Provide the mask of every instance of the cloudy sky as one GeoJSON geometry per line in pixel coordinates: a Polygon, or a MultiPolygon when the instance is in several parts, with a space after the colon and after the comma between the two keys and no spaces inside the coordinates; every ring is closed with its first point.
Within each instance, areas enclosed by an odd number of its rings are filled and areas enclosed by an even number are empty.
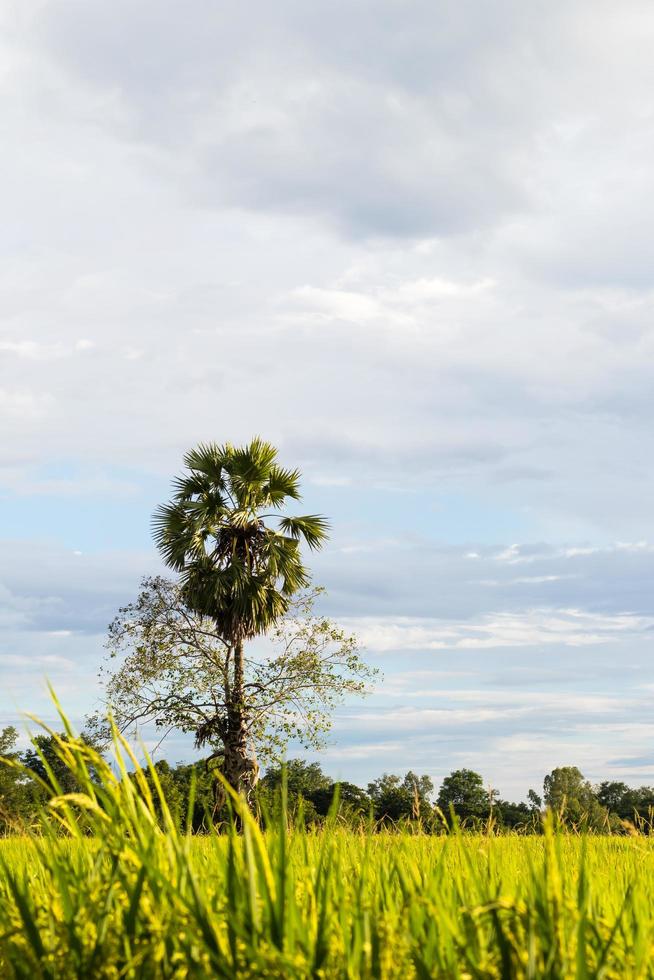
{"type": "MultiPolygon", "coordinates": [[[[385,678],[372,697],[339,710],[331,744],[321,758],[327,771],[357,781],[410,766],[439,780],[453,767],[472,766],[505,795],[522,796],[555,765],[578,764],[589,778],[654,782],[654,507],[654,349],[652,239],[654,228],[654,8],[648,2],[425,0],[258,0],[238,5],[207,0],[5,0],[0,6],[0,496],[0,723],[13,722],[25,708],[48,714],[46,675],[77,719],[95,704],[104,631],[117,606],[134,596],[140,577],[159,568],[149,533],[150,513],[166,496],[184,450],[203,439],[238,442],[257,432],[278,444],[284,461],[303,468],[306,511],[325,512],[334,524],[330,545],[314,564],[316,579],[330,590],[324,609],[356,631],[385,678]]],[[[188,757],[188,744],[173,739],[168,755],[188,757]]]]}

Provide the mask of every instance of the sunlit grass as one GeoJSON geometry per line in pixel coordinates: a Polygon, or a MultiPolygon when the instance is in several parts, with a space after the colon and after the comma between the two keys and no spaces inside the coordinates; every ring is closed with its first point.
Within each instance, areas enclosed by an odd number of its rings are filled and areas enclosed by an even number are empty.
{"type": "Polygon", "coordinates": [[[197,838],[177,831],[162,801],[151,798],[145,779],[125,779],[126,746],[117,745],[120,764],[116,773],[85,745],[74,742],[59,749],[80,784],[80,793],[54,798],[40,834],[0,840],[0,976],[26,978],[311,977],[484,978],[535,977],[654,977],[654,848],[647,837],[517,836],[468,835],[432,836],[389,832],[357,834],[340,828],[336,820],[320,831],[262,831],[242,809],[243,831],[197,838]],[[91,763],[100,775],[96,784],[89,777],[91,763]]]}

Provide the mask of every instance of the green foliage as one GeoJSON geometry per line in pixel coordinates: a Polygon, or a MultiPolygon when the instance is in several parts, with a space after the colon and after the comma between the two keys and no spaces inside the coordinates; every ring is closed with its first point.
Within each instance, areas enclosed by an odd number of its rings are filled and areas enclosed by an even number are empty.
{"type": "Polygon", "coordinates": [[[525,802],[516,803],[500,799],[495,799],[490,814],[499,829],[518,830],[522,832],[536,833],[540,831],[541,815],[525,802]]]}
{"type": "MultiPolygon", "coordinates": [[[[79,791],[54,795],[47,804],[38,835],[0,841],[0,976],[9,980],[114,980],[119,977],[146,980],[241,978],[386,980],[470,977],[486,980],[541,978],[645,978],[654,974],[654,846],[648,838],[585,837],[556,833],[549,819],[543,837],[454,833],[440,836],[382,831],[375,834],[343,831],[334,818],[316,834],[289,828],[282,796],[278,825],[263,833],[242,798],[230,792],[231,805],[240,815],[242,831],[194,837],[180,829],[166,801],[162,781],[171,775],[161,763],[144,773],[130,756],[127,745],[114,733],[114,766],[65,726],[65,737],[47,730],[54,752],[79,791]]],[[[295,766],[295,776],[320,790],[320,773],[295,766]]]]}
{"type": "Polygon", "coordinates": [[[483,778],[477,773],[472,770],[464,768],[453,772],[445,778],[438,794],[437,805],[447,818],[452,809],[460,821],[483,820],[488,818],[490,811],[491,795],[484,785],[483,778]]]}
{"type": "Polygon", "coordinates": [[[544,801],[546,805],[564,825],[596,830],[602,829],[607,819],[607,812],[599,802],[590,784],[577,767],[568,766],[556,768],[544,778],[543,791],[544,801]]]}
{"type": "Polygon", "coordinates": [[[371,799],[362,789],[349,782],[336,783],[323,773],[319,763],[308,763],[303,760],[294,759],[268,769],[261,780],[257,790],[260,808],[265,817],[278,815],[282,786],[286,795],[287,805],[296,822],[302,820],[306,825],[318,823],[325,819],[337,801],[339,819],[354,826],[360,826],[362,820],[367,817],[371,809],[371,799]]]}
{"type": "MultiPolygon", "coordinates": [[[[144,578],[138,599],[121,610],[109,628],[109,660],[101,675],[113,720],[123,732],[150,723],[166,731],[172,728],[191,733],[204,729],[209,732],[205,740],[218,754],[222,750],[234,691],[230,679],[230,654],[208,618],[194,613],[184,604],[181,587],[165,578],[144,578]]],[[[346,695],[364,695],[368,681],[378,673],[361,659],[355,638],[325,617],[313,614],[314,601],[321,592],[320,588],[295,598],[286,615],[271,631],[268,644],[256,655],[244,657],[240,713],[245,737],[263,762],[280,757],[290,739],[316,749],[329,729],[332,709],[346,695]]],[[[107,721],[101,716],[90,720],[90,731],[107,738],[107,721]]]]}
{"type": "MultiPolygon", "coordinates": [[[[464,831],[542,833],[542,799],[533,791],[529,791],[529,803],[516,803],[493,796],[491,807],[481,776],[469,770],[457,770],[443,780],[434,808],[432,802],[433,784],[428,776],[384,774],[369,784],[368,792],[349,782],[337,783],[325,774],[318,763],[293,758],[284,764],[278,763],[269,766],[256,788],[257,809],[266,822],[279,816],[282,785],[285,777],[287,808],[295,821],[309,827],[323,825],[337,797],[339,823],[360,829],[372,816],[377,827],[410,826],[431,833],[443,833],[443,815],[449,823],[450,805],[464,831]]],[[[0,748],[10,765],[0,765],[0,834],[14,833],[38,824],[42,807],[53,791],[73,793],[81,788],[60,755],[60,745],[70,738],[66,733],[37,734],[23,752],[16,751],[17,734],[13,727],[0,731],[0,748]]],[[[574,767],[555,771],[546,779],[547,803],[559,827],[603,833],[651,835],[654,825],[654,791],[648,785],[633,789],[621,782],[604,782],[594,789],[574,767]]],[[[172,819],[178,828],[190,823],[193,832],[207,832],[218,817],[214,792],[218,773],[213,760],[171,766],[165,759],[155,762],[153,769],[165,796],[172,819]]],[[[159,812],[152,772],[146,770],[144,776],[159,812]]],[[[85,736],[84,743],[93,748],[93,740],[85,736]]]]}
{"type": "MultiPolygon", "coordinates": [[[[0,766],[0,833],[5,834],[20,827],[21,823],[28,819],[30,812],[33,808],[33,794],[18,770],[11,766],[0,766]]],[[[19,754],[16,750],[16,744],[18,740],[18,732],[12,725],[0,730],[0,756],[13,762],[18,762],[19,754]]]]}
{"type": "Polygon", "coordinates": [[[542,797],[538,794],[531,788],[528,792],[527,797],[530,807],[534,811],[540,811],[542,804],[542,797]]]}
{"type": "Polygon", "coordinates": [[[288,795],[303,796],[306,800],[316,793],[334,786],[331,779],[323,773],[319,763],[310,763],[300,759],[292,759],[285,763],[268,769],[261,781],[262,788],[273,790],[279,789],[285,780],[288,795]]]}
{"type": "Polygon", "coordinates": [[[434,814],[428,799],[433,791],[433,783],[428,776],[418,777],[410,770],[402,780],[398,775],[385,774],[368,784],[368,793],[373,803],[375,819],[383,824],[396,823],[403,821],[416,820],[431,822],[434,814]]]}
{"type": "MultiPolygon", "coordinates": [[[[76,792],[80,787],[73,774],[59,754],[59,742],[67,738],[66,734],[42,733],[33,736],[27,748],[20,753],[17,749],[18,733],[14,727],[8,727],[0,731],[0,757],[5,764],[0,765],[0,833],[20,832],[24,827],[38,821],[43,803],[55,792],[76,792]]],[[[86,744],[92,744],[85,738],[86,744]]]]}
{"type": "Polygon", "coordinates": [[[219,635],[229,645],[265,632],[287,612],[292,595],[309,585],[309,573],[302,561],[299,546],[302,540],[313,550],[321,547],[327,536],[327,520],[314,514],[301,517],[279,516],[288,500],[300,500],[300,473],[279,466],[276,448],[256,437],[246,446],[203,444],[184,455],[186,473],[175,480],[175,493],[171,503],[158,507],[153,519],[154,536],[164,562],[179,574],[185,603],[191,610],[214,621],[219,635]]]}
{"type": "MultiPolygon", "coordinates": [[[[195,691],[196,675],[192,672],[181,680],[182,699],[179,695],[179,676],[172,677],[177,687],[172,704],[156,695],[157,714],[168,712],[175,716],[175,726],[186,723],[189,712],[203,717],[195,726],[195,745],[216,747],[214,754],[228,783],[252,801],[259,767],[253,749],[255,741],[265,742],[264,733],[283,745],[296,730],[317,731],[333,702],[348,687],[341,685],[338,670],[325,670],[326,660],[309,648],[286,652],[282,663],[276,662],[253,683],[246,677],[245,641],[270,632],[289,611],[293,598],[309,585],[310,577],[301,555],[300,542],[312,549],[320,548],[327,537],[328,522],[320,515],[290,516],[281,514],[288,501],[300,499],[300,473],[279,465],[276,448],[257,437],[244,447],[203,443],[184,456],[186,472],[175,480],[173,501],[158,508],[153,517],[154,537],[165,564],[179,574],[177,606],[182,617],[200,617],[199,636],[205,623],[211,623],[211,644],[221,643],[225,649],[210,658],[209,671],[222,673],[218,700],[212,700],[205,684],[195,691]],[[290,685],[296,695],[289,694],[286,682],[289,668],[293,675],[290,685]],[[265,694],[253,705],[249,696],[256,692],[265,694]],[[294,723],[299,715],[305,724],[294,723]],[[298,667],[302,674],[298,685],[298,667]]],[[[148,651],[149,667],[159,681],[161,673],[148,651]]],[[[215,802],[226,803],[224,791],[220,791],[215,802]]],[[[177,652],[173,646],[168,659],[174,662],[177,652]]],[[[351,663],[360,662],[352,651],[351,663]]]]}
{"type": "MultiPolygon", "coordinates": [[[[19,757],[27,775],[33,775],[39,785],[54,788],[59,792],[70,793],[78,791],[80,787],[73,773],[61,757],[59,750],[60,740],[67,738],[64,733],[56,734],[39,734],[32,736],[31,744],[19,757]]],[[[84,741],[91,747],[95,746],[94,739],[85,734],[84,741]]],[[[50,791],[46,788],[40,791],[46,793],[50,791]]]]}
{"type": "Polygon", "coordinates": [[[654,812],[654,787],[646,786],[635,788],[629,787],[625,783],[616,781],[605,781],[597,788],[596,795],[599,804],[622,821],[637,823],[645,822],[651,825],[654,812]]]}
{"type": "MultiPolygon", "coordinates": [[[[192,764],[179,764],[172,768],[166,760],[158,760],[143,773],[158,816],[162,820],[163,814],[159,793],[163,795],[173,823],[179,831],[188,826],[196,833],[209,831],[213,823],[214,813],[214,777],[209,767],[203,762],[192,764]]],[[[142,782],[140,775],[129,775],[140,793],[142,782]]]]}

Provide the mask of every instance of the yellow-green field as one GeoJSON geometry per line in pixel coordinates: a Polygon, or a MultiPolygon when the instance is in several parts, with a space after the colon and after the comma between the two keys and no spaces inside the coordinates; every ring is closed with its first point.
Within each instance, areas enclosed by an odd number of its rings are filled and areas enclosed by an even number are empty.
{"type": "Polygon", "coordinates": [[[0,908],[0,976],[5,977],[400,977],[654,977],[654,850],[646,838],[498,837],[469,836],[444,838],[383,834],[367,838],[335,829],[311,835],[259,835],[253,826],[240,838],[187,838],[160,832],[141,815],[142,829],[108,824],[101,840],[7,839],[0,844],[3,872],[0,908]]]}
{"type": "Polygon", "coordinates": [[[116,739],[118,766],[115,771],[87,745],[73,738],[59,741],[60,756],[74,776],[79,792],[53,796],[37,834],[0,840],[0,977],[56,980],[107,978],[237,977],[424,978],[598,977],[615,978],[654,977],[654,847],[649,837],[581,837],[548,832],[543,836],[428,835],[390,832],[357,834],[340,828],[335,815],[324,829],[310,833],[286,830],[283,806],[278,831],[263,834],[243,803],[233,798],[243,829],[203,838],[177,832],[152,770],[153,792],[139,769],[129,779],[123,759],[127,748],[116,739]]]}

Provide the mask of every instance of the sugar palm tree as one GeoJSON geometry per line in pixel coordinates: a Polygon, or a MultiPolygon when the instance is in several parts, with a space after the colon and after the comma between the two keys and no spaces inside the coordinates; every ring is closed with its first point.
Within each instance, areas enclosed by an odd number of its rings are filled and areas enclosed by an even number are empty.
{"type": "Polygon", "coordinates": [[[311,549],[319,549],[327,538],[328,523],[319,515],[292,517],[281,513],[289,500],[299,500],[300,471],[283,468],[278,462],[276,448],[257,437],[245,446],[203,444],[184,455],[185,473],[175,480],[173,501],[158,508],[152,518],[155,541],[166,564],[180,574],[183,598],[190,609],[210,619],[225,647],[225,710],[199,727],[195,737],[198,746],[219,740],[223,747],[223,773],[232,786],[249,794],[254,782],[256,767],[247,746],[244,686],[244,642],[268,631],[286,612],[293,595],[309,584],[309,573],[302,560],[300,546],[303,541],[311,549]]]}

